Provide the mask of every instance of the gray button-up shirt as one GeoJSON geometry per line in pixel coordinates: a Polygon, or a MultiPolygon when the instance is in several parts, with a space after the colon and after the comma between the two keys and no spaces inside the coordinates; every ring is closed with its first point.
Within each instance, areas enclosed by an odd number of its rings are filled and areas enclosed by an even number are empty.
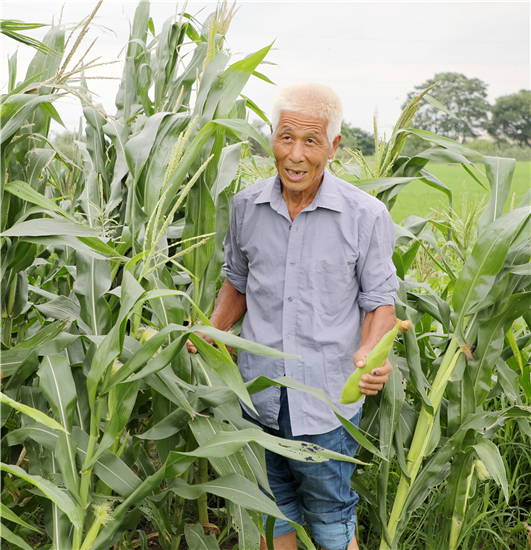
{"type": "MultiPolygon", "coordinates": [[[[287,376],[312,387],[322,388],[333,402],[338,401],[345,382],[353,371],[353,355],[360,345],[360,333],[363,311],[372,311],[382,305],[393,305],[398,286],[392,259],[395,239],[394,226],[388,211],[380,201],[355,187],[332,175],[327,171],[312,203],[291,220],[281,192],[280,177],[276,177],[254,184],[235,195],[232,201],[230,224],[225,243],[225,271],[230,282],[239,292],[246,294],[247,310],[242,326],[242,337],[301,357],[280,359],[259,356],[239,351],[238,365],[244,381],[263,375],[273,378],[287,376]]],[[[328,406],[306,393],[288,389],[290,417],[293,435],[325,433],[338,427],[340,423],[328,406]]],[[[253,396],[253,402],[259,414],[258,420],[269,427],[278,428],[280,388],[272,387],[253,396]]],[[[338,408],[348,417],[353,416],[363,404],[359,402],[338,408]]]]}

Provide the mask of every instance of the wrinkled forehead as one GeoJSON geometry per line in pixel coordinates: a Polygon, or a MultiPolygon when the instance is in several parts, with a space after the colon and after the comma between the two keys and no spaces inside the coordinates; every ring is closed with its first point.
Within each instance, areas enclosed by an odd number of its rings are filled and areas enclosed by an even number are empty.
{"type": "Polygon", "coordinates": [[[277,131],[284,131],[288,129],[294,131],[299,131],[307,133],[310,132],[316,134],[326,135],[327,131],[328,121],[301,113],[300,112],[283,110],[280,113],[278,124],[277,131]]]}

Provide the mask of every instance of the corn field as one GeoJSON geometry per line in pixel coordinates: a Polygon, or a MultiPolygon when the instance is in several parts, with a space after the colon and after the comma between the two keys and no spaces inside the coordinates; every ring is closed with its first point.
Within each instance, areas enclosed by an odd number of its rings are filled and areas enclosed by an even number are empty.
{"type": "MultiPolygon", "coordinates": [[[[242,419],[238,400],[253,408],[250,396],[275,384],[307,392],[326,402],[361,446],[351,484],[362,497],[358,508],[360,549],[524,548],[531,517],[531,191],[505,214],[515,160],[482,156],[454,141],[411,127],[419,102],[431,98],[425,90],[404,111],[389,142],[377,138],[374,163],[354,151],[351,163],[333,161],[329,168],[345,180],[378,197],[391,210],[400,190],[415,180],[440,190],[452,206],[455,196],[426,169],[430,161],[458,163],[491,193],[484,210],[470,209],[459,220],[451,210],[432,220],[412,216],[396,228],[395,264],[400,280],[396,315],[413,326],[395,341],[392,376],[379,396],[367,399],[359,431],[350,423],[320,389],[306,387],[288,378],[273,380],[263,376],[245,385],[227,347],[275,357],[288,357],[280,351],[261,346],[212,327],[208,319],[222,281],[223,247],[232,195],[270,170],[270,161],[253,156],[247,140],[253,137],[272,157],[269,142],[246,121],[251,111],[267,122],[267,115],[241,92],[250,78],[268,79],[258,71],[271,45],[232,64],[223,43],[235,11],[222,4],[201,23],[185,12],[154,29],[148,1],[141,0],[135,13],[114,115],[109,114],[92,98],[87,81],[83,37],[100,5],[70,34],[55,25],[38,44],[20,34],[33,26],[3,20],[0,31],[37,49],[22,82],[16,82],[16,54],[9,59],[9,90],[1,96],[1,395],[2,549],[104,550],[109,549],[258,549],[263,535],[271,549],[274,518],[286,519],[271,498],[265,470],[264,449],[300,460],[354,460],[324,449],[271,437],[242,419]],[[83,116],[70,159],[51,139],[50,121],[62,122],[53,103],[74,95],[82,104],[83,116]],[[426,151],[410,158],[400,155],[408,134],[426,140],[426,151]],[[184,343],[190,338],[199,352],[190,356],[184,343]],[[492,523],[493,501],[504,521],[492,523]],[[198,331],[215,339],[215,348],[194,333],[198,331]],[[262,513],[270,515],[264,530],[262,513]]],[[[304,527],[293,523],[302,548],[316,548],[304,527]]]]}

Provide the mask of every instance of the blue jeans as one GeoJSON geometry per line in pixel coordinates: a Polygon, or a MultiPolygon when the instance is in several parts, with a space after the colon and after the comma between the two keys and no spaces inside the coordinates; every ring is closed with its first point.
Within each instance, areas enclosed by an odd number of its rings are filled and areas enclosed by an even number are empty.
{"type": "MultiPolygon", "coordinates": [[[[350,488],[350,480],[356,465],[352,463],[335,460],[319,463],[304,462],[286,458],[266,450],[266,464],[269,483],[279,509],[291,520],[300,524],[305,520],[310,527],[312,536],[316,542],[330,550],[346,550],[354,536],[356,517],[355,507],[360,497],[350,488]]],[[[242,411],[243,417],[256,424],[269,434],[291,440],[313,443],[334,451],[353,457],[359,445],[342,426],[324,434],[293,436],[290,423],[288,402],[286,389],[282,388],[278,430],[266,427],[258,423],[242,411]]],[[[275,524],[274,538],[293,532],[293,527],[284,520],[277,520],[275,524]]],[[[361,409],[350,421],[357,427],[362,413],[361,409]]]]}

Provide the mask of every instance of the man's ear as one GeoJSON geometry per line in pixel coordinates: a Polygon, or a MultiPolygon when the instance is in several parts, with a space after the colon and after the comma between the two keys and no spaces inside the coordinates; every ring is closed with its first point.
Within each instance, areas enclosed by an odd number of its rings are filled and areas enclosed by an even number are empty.
{"type": "Polygon", "coordinates": [[[339,134],[334,138],[332,146],[328,156],[329,159],[333,159],[337,151],[339,144],[343,135],[339,134]]]}

